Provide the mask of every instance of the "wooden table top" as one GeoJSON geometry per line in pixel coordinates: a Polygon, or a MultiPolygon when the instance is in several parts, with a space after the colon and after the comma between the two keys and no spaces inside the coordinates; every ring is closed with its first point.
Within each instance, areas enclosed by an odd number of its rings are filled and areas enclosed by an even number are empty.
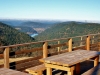
{"type": "Polygon", "coordinates": [[[80,62],[82,62],[88,59],[95,57],[99,55],[99,52],[95,51],[81,50],[76,50],[74,51],[65,53],[57,55],[56,55],[49,57],[40,59],[41,62],[53,64],[67,66],[71,66],[76,64],[80,62]]]}
{"type": "Polygon", "coordinates": [[[0,75],[32,75],[30,74],[29,74],[18,71],[5,68],[0,68],[0,75]]]}

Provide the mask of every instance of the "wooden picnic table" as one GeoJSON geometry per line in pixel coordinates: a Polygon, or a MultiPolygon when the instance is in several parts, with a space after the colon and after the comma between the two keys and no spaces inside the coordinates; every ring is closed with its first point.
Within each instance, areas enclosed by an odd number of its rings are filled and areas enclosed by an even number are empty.
{"type": "Polygon", "coordinates": [[[32,75],[30,74],[29,74],[18,71],[5,68],[0,68],[0,75],[32,75]]]}
{"type": "Polygon", "coordinates": [[[94,66],[97,66],[99,61],[99,52],[95,51],[81,50],[76,50],[74,51],[65,53],[53,56],[45,58],[40,59],[40,61],[45,63],[45,66],[47,70],[47,75],[52,75],[52,68],[66,71],[68,72],[68,75],[74,75],[73,71],[74,73],[74,69],[75,70],[77,74],[75,75],[78,75],[80,71],[80,62],[82,62],[88,60],[92,58],[94,59],[94,66]]]}

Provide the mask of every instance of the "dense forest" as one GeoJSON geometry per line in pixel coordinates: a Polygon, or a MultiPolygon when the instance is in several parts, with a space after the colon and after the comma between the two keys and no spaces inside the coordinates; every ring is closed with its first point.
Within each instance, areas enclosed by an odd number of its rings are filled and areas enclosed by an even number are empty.
{"type": "Polygon", "coordinates": [[[34,41],[34,38],[32,38],[28,35],[13,28],[5,24],[0,22],[0,45],[9,45],[23,43],[30,42],[34,41]]]}
{"type": "Polygon", "coordinates": [[[46,40],[55,39],[60,38],[64,38],[76,36],[84,35],[91,34],[95,34],[100,32],[100,24],[96,23],[89,23],[75,22],[62,22],[64,23],[60,23],[56,24],[53,26],[49,28],[34,38],[38,40],[38,41],[43,40],[41,41],[46,40]]]}

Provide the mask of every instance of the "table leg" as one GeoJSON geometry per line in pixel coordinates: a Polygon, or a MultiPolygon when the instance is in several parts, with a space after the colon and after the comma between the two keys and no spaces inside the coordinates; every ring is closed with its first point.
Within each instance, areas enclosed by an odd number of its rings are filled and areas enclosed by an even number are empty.
{"type": "Polygon", "coordinates": [[[47,67],[47,75],[52,75],[52,68],[47,67]]]}
{"type": "Polygon", "coordinates": [[[75,70],[75,74],[78,75],[80,74],[80,63],[78,63],[77,65],[76,63],[75,70]]]}
{"type": "Polygon", "coordinates": [[[41,71],[36,74],[38,75],[42,75],[42,71],[41,71]]]}
{"type": "Polygon", "coordinates": [[[70,75],[74,75],[73,72],[74,71],[68,71],[67,74],[70,75]]]}
{"type": "Polygon", "coordinates": [[[70,68],[70,71],[67,71],[67,74],[70,75],[74,75],[75,66],[74,68],[74,66],[70,68]]]}
{"type": "Polygon", "coordinates": [[[98,65],[99,61],[99,56],[96,56],[94,59],[94,67],[98,65]]]}

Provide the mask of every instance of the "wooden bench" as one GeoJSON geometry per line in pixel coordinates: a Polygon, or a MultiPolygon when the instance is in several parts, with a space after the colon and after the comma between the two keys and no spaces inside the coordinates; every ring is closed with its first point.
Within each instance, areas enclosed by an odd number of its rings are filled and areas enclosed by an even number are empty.
{"type": "Polygon", "coordinates": [[[100,65],[97,65],[99,66],[94,67],[87,71],[82,74],[83,75],[100,75],[100,65]]]}
{"type": "Polygon", "coordinates": [[[5,68],[0,68],[0,75],[32,75],[30,74],[29,74],[18,71],[5,68]]]}
{"type": "Polygon", "coordinates": [[[34,75],[42,75],[42,72],[46,69],[44,64],[43,64],[29,68],[25,69],[27,70],[24,70],[31,74],[34,75]]]}

